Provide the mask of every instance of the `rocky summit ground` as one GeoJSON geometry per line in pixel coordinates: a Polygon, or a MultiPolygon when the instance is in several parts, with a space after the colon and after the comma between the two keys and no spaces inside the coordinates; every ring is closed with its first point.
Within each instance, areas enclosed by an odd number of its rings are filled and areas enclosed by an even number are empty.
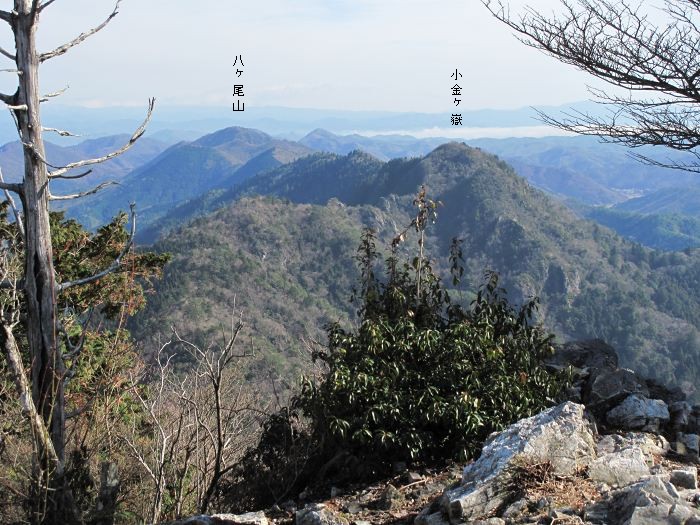
{"type": "Polygon", "coordinates": [[[578,524],[587,525],[700,525],[700,493],[697,476],[700,434],[700,405],[691,405],[679,389],[663,387],[619,366],[614,350],[598,340],[566,344],[547,367],[573,366],[575,380],[564,401],[532,417],[521,420],[488,438],[478,459],[466,465],[448,464],[442,469],[423,470],[397,464],[395,477],[369,485],[340,487],[329,486],[299,494],[297,498],[264,511],[242,515],[200,516],[181,521],[176,525],[265,525],[269,523],[291,525],[460,525],[578,524]]]}

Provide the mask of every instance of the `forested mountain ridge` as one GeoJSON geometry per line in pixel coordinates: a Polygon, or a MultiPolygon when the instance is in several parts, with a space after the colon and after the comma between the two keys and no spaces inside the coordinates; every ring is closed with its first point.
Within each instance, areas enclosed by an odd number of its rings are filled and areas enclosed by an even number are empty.
{"type": "MultiPolygon", "coordinates": [[[[195,220],[189,226],[174,230],[156,247],[163,250],[199,243],[196,250],[184,248],[175,257],[174,268],[158,287],[167,292],[140,317],[150,320],[146,333],[175,318],[193,327],[212,315],[205,312],[223,303],[212,292],[230,282],[240,302],[252,305],[273,267],[277,273],[274,280],[286,288],[308,289],[310,282],[321,282],[324,290],[334,287],[336,292],[289,297],[276,306],[274,301],[249,307],[246,313],[258,323],[273,316],[279,327],[308,318],[305,309],[328,310],[349,321],[353,307],[346,302],[351,290],[352,258],[361,225],[372,224],[387,239],[410,221],[413,196],[421,184],[427,187],[430,197],[442,201],[437,224],[425,244],[440,268],[447,268],[446,255],[452,237],[462,238],[466,267],[463,296],[467,301],[487,268],[500,272],[512,298],[518,302],[534,294],[542,298],[541,314],[547,325],[564,338],[601,337],[618,348],[626,365],[669,382],[697,382],[700,368],[700,292],[700,253],[659,253],[624,240],[606,228],[581,219],[563,205],[535,189],[498,158],[460,143],[443,144],[425,157],[384,162],[357,151],[346,156],[315,154],[250,179],[218,201],[219,211],[195,220]],[[192,267],[205,268],[219,259],[219,281],[213,288],[204,271],[195,289],[181,284],[192,267]],[[293,256],[278,260],[272,255],[292,249],[285,244],[302,235],[298,221],[313,232],[313,245],[300,245],[293,256]],[[233,263],[239,255],[213,256],[222,241],[247,255],[245,267],[233,263]],[[186,305],[198,300],[204,314],[183,314],[186,305]],[[339,220],[352,235],[327,235],[339,220]],[[236,198],[255,194],[270,195],[286,200],[236,198]],[[320,257],[324,267],[343,269],[333,277],[318,267],[320,257]],[[298,216],[301,210],[315,210],[302,221],[298,216]]],[[[289,331],[282,337],[268,338],[269,346],[298,347],[289,331]]],[[[265,338],[269,330],[262,329],[258,336],[265,338]]]]}
{"type": "Polygon", "coordinates": [[[180,203],[217,188],[226,188],[236,184],[257,173],[258,169],[269,169],[310,153],[310,149],[295,142],[276,139],[260,131],[234,127],[223,129],[190,142],[181,142],[172,146],[151,161],[135,169],[120,181],[120,185],[78,201],[68,207],[68,215],[91,227],[104,223],[121,210],[128,209],[129,202],[136,202],[140,213],[142,223],[147,224],[155,221],[165,213],[180,203]]]}

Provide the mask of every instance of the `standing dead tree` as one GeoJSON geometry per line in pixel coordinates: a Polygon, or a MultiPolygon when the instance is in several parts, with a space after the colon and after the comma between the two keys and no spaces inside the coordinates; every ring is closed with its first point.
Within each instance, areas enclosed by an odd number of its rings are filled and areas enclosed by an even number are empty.
{"type": "Polygon", "coordinates": [[[624,0],[561,0],[562,14],[547,16],[530,7],[519,15],[512,14],[507,3],[497,0],[481,0],[493,15],[514,30],[522,42],[607,82],[614,88],[610,90],[591,89],[592,96],[608,110],[602,116],[580,112],[569,112],[562,119],[540,114],[545,122],[564,130],[586,135],[593,135],[634,148],[646,145],[658,145],[692,153],[696,158],[689,162],[655,160],[641,154],[633,155],[647,163],[700,173],[700,68],[700,0],[662,0],[662,8],[650,7],[650,3],[624,0]]]}
{"type": "MultiPolygon", "coordinates": [[[[33,431],[35,455],[34,475],[37,491],[33,498],[35,502],[44,501],[34,510],[33,521],[52,524],[80,522],[80,517],[65,475],[65,385],[68,379],[63,350],[72,345],[61,339],[61,331],[57,319],[57,295],[72,287],[91,283],[118,269],[121,257],[104,271],[84,279],[60,283],[55,280],[49,211],[50,201],[73,199],[98,191],[104,184],[92,190],[71,195],[52,195],[49,183],[55,179],[72,179],[89,175],[89,167],[106,161],[125,152],[142,136],[153,111],[153,100],[149,101],[146,119],[122,148],[102,157],[74,162],[65,166],[52,166],[46,157],[43,135],[47,130],[68,136],[66,131],[42,127],[40,106],[60,93],[41,94],[39,78],[40,64],[66,53],[102,29],[116,16],[120,0],[105,21],[67,43],[47,52],[38,51],[36,41],[40,17],[56,0],[14,0],[12,11],[0,10],[0,21],[8,23],[14,36],[15,51],[0,49],[0,54],[17,64],[11,71],[18,77],[18,88],[14,94],[0,93],[0,100],[10,111],[15,121],[19,137],[24,147],[24,176],[20,183],[0,182],[0,189],[18,195],[23,213],[17,213],[17,219],[22,222],[24,267],[21,277],[0,283],[2,288],[21,292],[26,316],[22,321],[27,341],[30,371],[25,370],[20,359],[21,353],[12,329],[20,322],[16,316],[6,315],[0,330],[0,341],[25,414],[33,431]]],[[[74,360],[79,353],[80,348],[69,348],[74,360]]],[[[132,238],[135,224],[135,214],[132,207],[132,238]]],[[[131,247],[131,238],[125,247],[125,252],[131,247]]]]}

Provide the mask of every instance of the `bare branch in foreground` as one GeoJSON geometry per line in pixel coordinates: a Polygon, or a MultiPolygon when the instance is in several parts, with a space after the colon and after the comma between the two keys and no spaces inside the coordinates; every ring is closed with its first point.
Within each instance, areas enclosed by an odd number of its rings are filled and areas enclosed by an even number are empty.
{"type": "Polygon", "coordinates": [[[112,273],[118,269],[124,256],[128,253],[132,246],[136,230],[136,217],[135,204],[130,204],[131,222],[131,228],[127,242],[121,252],[110,266],[104,270],[92,276],[63,283],[57,285],[57,291],[60,292],[72,287],[88,284],[96,281],[112,273]]]}
{"type": "Polygon", "coordinates": [[[40,102],[46,102],[51,99],[60,96],[66,92],[69,88],[69,86],[66,86],[66,87],[62,89],[55,92],[49,93],[40,98],[40,102]]]}
{"type": "Polygon", "coordinates": [[[9,183],[5,182],[0,169],[0,190],[6,191],[10,191],[20,195],[23,193],[23,186],[18,183],[9,183]]]}
{"type": "Polygon", "coordinates": [[[0,54],[4,56],[13,61],[16,61],[16,55],[13,54],[4,49],[5,48],[0,47],[0,54]]]}
{"type": "Polygon", "coordinates": [[[71,132],[51,127],[42,127],[43,132],[52,132],[58,134],[59,136],[66,137],[80,137],[80,135],[75,134],[71,132]]]}
{"type": "Polygon", "coordinates": [[[155,103],[155,99],[149,99],[148,109],[146,117],[142,124],[134,133],[126,144],[120,149],[102,157],[74,162],[49,173],[49,178],[56,178],[61,176],[73,169],[102,163],[123,154],[130,149],[133,145],[145,132],[147,126],[152,116],[155,103]]]}
{"type": "MultiPolygon", "coordinates": [[[[98,26],[84,33],[82,33],[77,37],[71,41],[49,52],[39,55],[39,61],[43,62],[47,60],[64,54],[72,48],[78,45],[104,28],[118,13],[118,8],[121,0],[117,0],[113,12],[109,15],[107,19],[98,26]]],[[[51,2],[47,2],[42,8],[43,9],[51,2]]]]}
{"type": "Polygon", "coordinates": [[[66,195],[49,195],[49,200],[54,201],[60,201],[71,200],[81,198],[90,195],[94,194],[109,186],[114,185],[118,185],[118,183],[114,181],[106,181],[91,189],[86,191],[74,194],[66,195]]]}
{"type": "Polygon", "coordinates": [[[59,460],[48,431],[34,404],[27,374],[11,327],[3,322],[0,328],[0,339],[10,373],[14,382],[23,413],[27,418],[33,433],[38,439],[36,440],[44,455],[48,458],[51,465],[59,476],[63,475],[64,466],[59,460]]]}
{"type": "Polygon", "coordinates": [[[4,93],[0,93],[0,101],[1,101],[6,104],[6,105],[11,106],[15,104],[15,97],[12,95],[8,95],[4,93]]]}
{"type": "Polygon", "coordinates": [[[56,1],[57,0],[48,0],[38,7],[38,12],[40,13],[46,8],[56,1]]]}
{"type": "MultiPolygon", "coordinates": [[[[13,198],[10,193],[8,189],[3,189],[6,198],[10,205],[14,215],[18,228],[21,238],[24,239],[25,234],[23,221],[20,213],[13,198]]],[[[1,167],[0,170],[0,183],[5,184],[4,177],[1,167]]]]}
{"type": "Polygon", "coordinates": [[[82,178],[91,174],[94,171],[91,169],[88,170],[80,173],[76,175],[61,175],[53,178],[59,179],[61,179],[72,180],[82,178]]]}

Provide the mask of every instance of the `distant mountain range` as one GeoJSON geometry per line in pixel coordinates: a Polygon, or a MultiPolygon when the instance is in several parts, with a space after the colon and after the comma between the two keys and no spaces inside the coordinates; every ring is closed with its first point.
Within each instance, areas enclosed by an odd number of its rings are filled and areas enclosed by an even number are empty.
{"type": "Polygon", "coordinates": [[[130,202],[137,202],[141,223],[148,224],[155,222],[164,214],[179,204],[214,189],[236,186],[261,170],[265,171],[310,153],[310,149],[296,142],[275,139],[264,133],[243,128],[227,128],[200,138],[192,142],[181,142],[167,149],[159,155],[122,178],[119,185],[92,196],[70,203],[66,208],[69,216],[76,218],[89,227],[95,227],[107,221],[121,210],[127,209],[130,202]]]}
{"type": "MultiPolygon", "coordinates": [[[[87,190],[106,180],[123,180],[125,176],[155,158],[167,148],[169,144],[147,137],[142,137],[129,151],[107,163],[94,166],[91,176],[70,181],[60,180],[52,182],[52,189],[56,194],[87,190]]],[[[54,166],[64,166],[71,162],[89,158],[98,158],[122,147],[129,139],[130,135],[118,135],[87,140],[77,144],[65,146],[59,146],[49,141],[45,141],[47,161],[54,166]]],[[[7,181],[19,181],[23,175],[23,147],[19,141],[14,141],[0,147],[0,166],[7,181]]]]}

